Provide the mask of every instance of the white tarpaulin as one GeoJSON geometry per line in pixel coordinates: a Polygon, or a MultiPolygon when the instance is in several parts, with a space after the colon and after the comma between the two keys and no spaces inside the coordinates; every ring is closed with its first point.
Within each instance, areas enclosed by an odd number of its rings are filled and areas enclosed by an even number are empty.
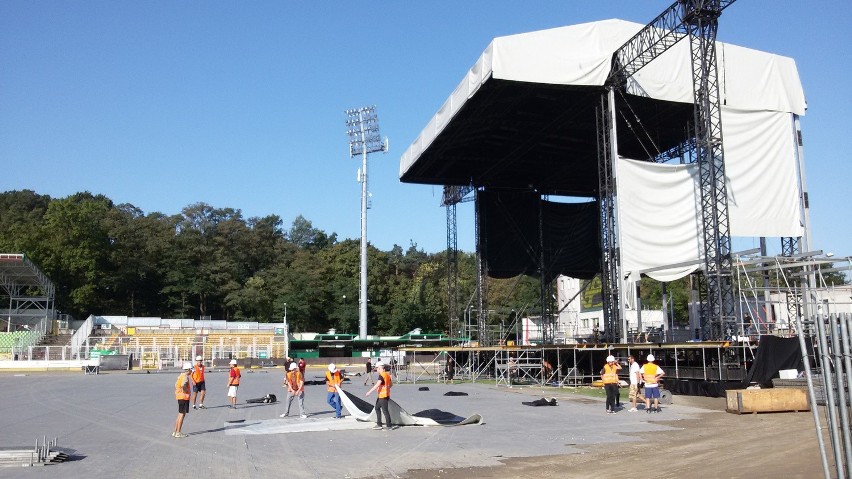
{"type": "MultiPolygon", "coordinates": [[[[396,426],[457,426],[483,423],[481,415],[474,414],[466,418],[435,409],[413,414],[407,412],[393,400],[389,399],[388,409],[391,423],[396,426]]],[[[341,399],[341,403],[350,414],[350,416],[361,422],[377,423],[377,415],[374,406],[344,390],[337,387],[341,399]]]]}
{"type": "Polygon", "coordinates": [[[722,108],[723,142],[728,194],[728,203],[731,236],[801,237],[803,233],[799,196],[797,160],[793,120],[789,113],[769,111],[746,111],[722,108]]]}
{"type": "MultiPolygon", "coordinates": [[[[803,234],[798,196],[796,152],[792,119],[790,113],[742,111],[722,108],[723,136],[728,198],[730,236],[760,236],[797,237],[803,234]]],[[[617,169],[617,195],[622,259],[625,274],[679,263],[699,260],[703,257],[700,198],[697,165],[668,165],[620,159],[617,169]]],[[[659,281],[669,281],[688,274],[697,268],[692,266],[646,273],[659,281]]]]}
{"type": "MultiPolygon", "coordinates": [[[[696,165],[669,165],[621,159],[617,167],[617,201],[620,224],[619,237],[621,244],[621,257],[625,274],[662,266],[698,260],[702,252],[700,216],[696,216],[696,188],[698,184],[698,173],[696,165]]],[[[670,281],[686,275],[697,269],[696,265],[670,270],[657,271],[646,274],[659,281],[670,281]]]]}

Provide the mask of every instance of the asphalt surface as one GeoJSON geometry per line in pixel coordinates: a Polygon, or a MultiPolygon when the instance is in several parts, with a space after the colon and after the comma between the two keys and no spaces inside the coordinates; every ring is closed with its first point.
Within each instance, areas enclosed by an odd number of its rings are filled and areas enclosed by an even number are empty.
{"type": "MultiPolygon", "coordinates": [[[[630,413],[625,409],[615,415],[606,415],[603,400],[570,393],[567,389],[531,387],[499,388],[487,380],[473,384],[399,383],[392,388],[392,398],[410,413],[433,409],[464,417],[481,413],[484,424],[444,427],[401,427],[391,431],[375,431],[349,418],[335,421],[332,408],[326,404],[325,385],[307,385],[305,403],[309,418],[300,419],[295,401],[289,418],[279,418],[286,404],[246,404],[245,400],[273,393],[284,401],[283,369],[245,370],[239,393],[239,407],[235,410],[226,407],[227,371],[207,372],[207,410],[190,410],[182,427],[188,438],[171,438],[177,407],[172,390],[179,372],[147,374],[116,372],[88,375],[81,373],[0,373],[0,448],[31,447],[44,436],[57,439],[57,448],[72,456],[66,463],[34,468],[0,467],[0,478],[88,478],[95,477],[140,478],[188,476],[206,478],[323,478],[402,477],[411,469],[440,469],[500,465],[503,458],[584,453],[582,446],[637,441],[636,433],[672,429],[652,421],[698,418],[705,410],[672,404],[658,414],[630,413]],[[557,397],[556,407],[531,407],[520,403],[544,397],[557,397]],[[464,392],[468,396],[443,396],[447,391],[464,392]]],[[[369,388],[357,377],[344,384],[344,389],[363,397],[369,388]]],[[[321,369],[308,369],[308,380],[323,376],[321,369]]]]}

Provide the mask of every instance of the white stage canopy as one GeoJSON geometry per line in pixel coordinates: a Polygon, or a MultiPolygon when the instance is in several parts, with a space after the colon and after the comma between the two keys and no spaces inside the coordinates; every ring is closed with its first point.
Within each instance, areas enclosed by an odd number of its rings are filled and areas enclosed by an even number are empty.
{"type": "MultiPolygon", "coordinates": [[[[400,177],[406,172],[481,86],[492,79],[560,85],[602,86],[608,76],[613,53],[645,25],[614,19],[495,38],[422,131],[401,157],[400,177]]],[[[804,115],[806,104],[795,62],[789,58],[718,42],[718,74],[721,105],[747,111],[775,111],[804,115]]],[[[655,99],[686,103],[693,103],[691,64],[688,41],[682,41],[630,78],[630,92],[655,99]]]]}
{"type": "MultiPolygon", "coordinates": [[[[806,103],[794,60],[790,58],[717,42],[717,61],[731,236],[761,236],[798,237],[803,235],[795,122],[795,116],[805,114],[806,103]]],[[[603,86],[610,70],[613,53],[645,25],[618,20],[616,19],[495,38],[401,158],[399,175],[402,179],[421,157],[431,156],[430,162],[446,164],[464,159],[443,156],[442,148],[428,149],[458,115],[460,128],[448,137],[467,137],[462,127],[477,111],[472,107],[457,115],[494,81],[502,81],[592,88],[603,86]]],[[[661,280],[672,280],[695,270],[703,254],[696,165],[665,165],[621,159],[616,166],[619,233],[624,275],[656,269],[648,274],[661,280]],[[696,263],[679,269],[660,270],[664,266],[681,263],[696,263]]],[[[692,67],[688,40],[683,40],[628,79],[627,95],[664,102],[693,103],[692,67]]]]}

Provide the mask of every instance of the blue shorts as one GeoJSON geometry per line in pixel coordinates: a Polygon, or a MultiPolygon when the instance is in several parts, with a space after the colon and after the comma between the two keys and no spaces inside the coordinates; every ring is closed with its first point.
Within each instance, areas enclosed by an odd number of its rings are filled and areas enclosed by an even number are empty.
{"type": "Polygon", "coordinates": [[[645,389],[645,393],[644,395],[646,399],[660,399],[661,395],[659,390],[659,386],[651,387],[646,386],[645,389]]]}
{"type": "Polygon", "coordinates": [[[195,383],[193,386],[193,391],[195,392],[206,391],[205,381],[200,381],[202,382],[195,383]]]}

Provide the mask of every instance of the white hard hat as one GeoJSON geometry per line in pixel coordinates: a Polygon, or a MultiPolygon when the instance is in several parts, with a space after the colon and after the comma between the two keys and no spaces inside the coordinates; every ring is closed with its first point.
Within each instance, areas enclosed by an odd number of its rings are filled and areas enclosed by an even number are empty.
{"type": "Polygon", "coordinates": [[[235,365],[237,364],[237,360],[236,359],[232,359],[229,364],[231,365],[235,365]]]}
{"type": "Polygon", "coordinates": [[[647,357],[647,361],[653,362],[654,360],[655,362],[655,358],[653,354],[648,354],[647,357]]]}
{"type": "Polygon", "coordinates": [[[191,370],[192,368],[192,366],[190,362],[184,362],[183,365],[183,370],[191,370]]]}
{"type": "Polygon", "coordinates": [[[330,373],[331,371],[332,373],[336,371],[336,365],[333,363],[332,363],[328,365],[328,369],[330,373]]]}
{"type": "Polygon", "coordinates": [[[199,356],[196,356],[195,360],[198,361],[202,361],[203,359],[201,355],[197,355],[199,356]]]}
{"type": "Polygon", "coordinates": [[[296,370],[298,369],[298,365],[295,363],[291,363],[289,367],[289,370],[296,370]]]}
{"type": "Polygon", "coordinates": [[[613,362],[615,361],[615,357],[612,355],[610,355],[606,357],[606,362],[613,362]]]}

